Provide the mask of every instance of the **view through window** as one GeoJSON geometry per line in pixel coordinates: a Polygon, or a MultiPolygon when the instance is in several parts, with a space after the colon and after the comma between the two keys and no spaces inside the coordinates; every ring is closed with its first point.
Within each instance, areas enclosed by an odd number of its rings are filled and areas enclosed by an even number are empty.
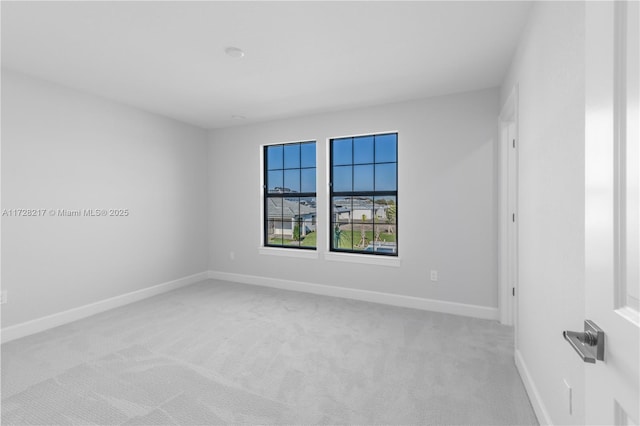
{"type": "Polygon", "coordinates": [[[330,230],[330,247],[332,251],[398,256],[397,209],[397,133],[331,139],[330,144],[330,215],[331,219],[330,230]]]}
{"type": "Polygon", "coordinates": [[[264,147],[264,246],[316,249],[316,141],[305,142],[270,145],[264,147]]]}

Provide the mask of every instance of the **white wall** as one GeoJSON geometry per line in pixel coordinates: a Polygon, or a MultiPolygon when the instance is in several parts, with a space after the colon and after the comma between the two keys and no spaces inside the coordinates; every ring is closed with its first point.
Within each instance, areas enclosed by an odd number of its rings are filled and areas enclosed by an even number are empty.
{"type": "Polygon", "coordinates": [[[482,91],[364,109],[339,112],[214,131],[210,132],[210,200],[214,220],[211,225],[210,270],[275,278],[497,308],[497,212],[496,151],[497,145],[498,89],[482,91]],[[323,255],[327,248],[327,199],[326,140],[331,137],[389,131],[399,132],[399,170],[398,207],[400,267],[326,261],[323,255]],[[320,256],[316,259],[301,259],[260,254],[260,144],[316,139],[319,145],[318,166],[318,236],[320,256]],[[429,281],[429,269],[439,270],[439,283],[429,281]],[[229,258],[233,250],[235,261],[229,258]]]}
{"type": "Polygon", "coordinates": [[[109,209],[113,208],[130,209],[129,217],[7,217],[2,217],[2,289],[8,291],[9,302],[2,308],[2,326],[6,327],[205,271],[207,267],[208,241],[207,166],[208,143],[205,131],[129,107],[3,69],[2,76],[2,209],[109,209]]]}
{"type": "Polygon", "coordinates": [[[558,424],[580,424],[584,422],[584,364],[561,336],[562,330],[582,330],[584,317],[584,78],[584,4],[580,2],[536,2],[508,76],[502,88],[502,100],[505,100],[514,84],[519,86],[519,280],[518,355],[529,374],[530,390],[534,388],[539,395],[531,395],[540,421],[558,424]],[[564,382],[565,378],[573,388],[573,416],[568,415],[568,402],[564,382]]]}

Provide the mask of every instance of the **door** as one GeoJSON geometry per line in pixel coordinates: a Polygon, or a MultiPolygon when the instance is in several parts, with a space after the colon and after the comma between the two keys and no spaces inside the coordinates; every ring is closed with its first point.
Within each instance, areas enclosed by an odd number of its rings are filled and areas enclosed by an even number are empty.
{"type": "Polygon", "coordinates": [[[593,321],[605,334],[604,360],[585,366],[585,419],[587,424],[639,425],[640,338],[638,295],[639,291],[639,227],[640,211],[638,207],[640,155],[638,146],[640,114],[638,107],[640,70],[638,64],[640,50],[638,31],[640,10],[638,1],[622,2],[586,2],[586,59],[585,224],[586,297],[585,302],[586,319],[593,321]]]}

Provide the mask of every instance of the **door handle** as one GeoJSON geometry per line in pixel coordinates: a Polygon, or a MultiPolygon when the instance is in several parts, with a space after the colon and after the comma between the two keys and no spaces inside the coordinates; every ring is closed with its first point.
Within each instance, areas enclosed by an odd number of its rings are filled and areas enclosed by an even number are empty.
{"type": "Polygon", "coordinates": [[[605,334],[592,320],[584,320],[584,332],[567,331],[563,331],[563,337],[586,363],[595,363],[597,360],[604,361],[605,338],[605,334]]]}

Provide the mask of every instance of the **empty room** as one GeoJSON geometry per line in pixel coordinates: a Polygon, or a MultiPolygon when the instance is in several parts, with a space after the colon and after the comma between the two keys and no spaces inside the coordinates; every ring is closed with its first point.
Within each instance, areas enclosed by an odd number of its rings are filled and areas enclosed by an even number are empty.
{"type": "Polygon", "coordinates": [[[636,1],[479,1],[1,1],[1,263],[1,425],[332,425],[640,425],[640,3],[636,1]]]}

